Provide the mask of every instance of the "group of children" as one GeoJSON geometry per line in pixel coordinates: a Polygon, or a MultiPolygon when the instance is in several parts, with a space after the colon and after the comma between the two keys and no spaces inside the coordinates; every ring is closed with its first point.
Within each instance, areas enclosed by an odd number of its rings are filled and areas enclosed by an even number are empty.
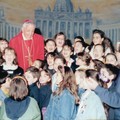
{"type": "Polygon", "coordinates": [[[10,48],[8,41],[2,38],[0,40],[0,116],[1,120],[39,120],[84,120],[93,119],[97,120],[116,119],[116,120],[120,119],[120,90],[119,92],[120,84],[120,74],[119,70],[120,66],[120,44],[117,49],[115,49],[110,39],[106,37],[104,32],[100,30],[97,29],[93,30],[92,41],[89,46],[84,40],[81,36],[76,36],[72,44],[71,40],[67,39],[64,33],[60,32],[55,35],[53,39],[49,39],[45,40],[45,60],[43,61],[38,59],[34,61],[32,65],[24,71],[17,63],[17,57],[14,49],[10,48]]]}

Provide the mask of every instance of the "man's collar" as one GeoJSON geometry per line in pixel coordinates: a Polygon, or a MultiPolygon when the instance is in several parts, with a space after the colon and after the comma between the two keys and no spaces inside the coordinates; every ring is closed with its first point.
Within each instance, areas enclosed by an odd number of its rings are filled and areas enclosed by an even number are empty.
{"type": "Polygon", "coordinates": [[[26,38],[22,32],[23,41],[24,40],[32,40],[34,38],[28,39],[26,38]]]}

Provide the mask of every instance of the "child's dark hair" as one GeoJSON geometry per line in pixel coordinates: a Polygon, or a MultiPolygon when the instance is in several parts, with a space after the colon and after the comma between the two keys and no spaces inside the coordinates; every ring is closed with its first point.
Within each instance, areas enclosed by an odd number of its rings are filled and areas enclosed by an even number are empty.
{"type": "Polygon", "coordinates": [[[86,77],[89,78],[89,77],[96,81],[97,81],[97,83],[101,86],[102,86],[102,82],[100,81],[99,76],[97,71],[93,69],[89,69],[85,71],[86,77]]]}
{"type": "Polygon", "coordinates": [[[77,36],[73,39],[76,40],[74,39],[78,39],[82,42],[84,42],[84,40],[82,36],[77,36]]]}
{"type": "Polygon", "coordinates": [[[67,45],[72,47],[72,43],[70,39],[66,39],[64,45],[67,45]]]}
{"type": "Polygon", "coordinates": [[[56,53],[54,52],[49,52],[48,54],[47,52],[46,58],[46,60],[48,56],[54,57],[55,58],[56,57],[56,53]]]}
{"type": "Polygon", "coordinates": [[[0,50],[0,66],[4,61],[2,57],[2,52],[0,50]]]}
{"type": "Polygon", "coordinates": [[[55,45],[56,47],[56,44],[54,40],[52,39],[47,39],[45,42],[45,47],[46,45],[49,41],[52,41],[55,45]]]}
{"type": "Polygon", "coordinates": [[[78,58],[83,59],[81,60],[85,61],[86,65],[89,65],[90,64],[91,56],[90,57],[89,53],[83,52],[79,53],[78,54],[78,58]]]}
{"type": "MultiPolygon", "coordinates": [[[[50,72],[46,69],[42,69],[40,72],[40,76],[41,76],[41,72],[44,71],[46,72],[44,73],[48,74],[46,75],[50,77],[50,81],[46,81],[48,82],[46,83],[51,85],[52,81],[51,78],[52,80],[52,76],[50,72]]],[[[41,84],[39,80],[37,83],[38,88],[40,88],[41,84]]]]}
{"type": "Polygon", "coordinates": [[[38,67],[43,69],[45,65],[45,64],[44,60],[37,59],[34,61],[39,61],[40,65],[40,66],[38,67]]]}
{"type": "Polygon", "coordinates": [[[5,38],[0,37],[0,41],[4,41],[9,44],[8,40],[5,38]]]}
{"type": "Polygon", "coordinates": [[[91,60],[93,61],[95,65],[94,64],[95,69],[99,72],[101,68],[105,66],[105,64],[101,61],[97,59],[93,59],[95,60],[91,60]]]}
{"type": "Polygon", "coordinates": [[[83,37],[81,36],[77,36],[73,39],[75,40],[76,39],[80,39],[77,41],[81,41],[84,47],[87,47],[88,45],[85,41],[83,37]]]}
{"type": "MultiPolygon", "coordinates": [[[[66,89],[73,95],[75,99],[75,103],[78,104],[79,102],[79,97],[77,93],[78,88],[76,84],[75,77],[74,73],[72,72],[71,68],[70,68],[66,66],[64,66],[64,71],[63,80],[60,84],[59,88],[52,94],[55,95],[60,95],[61,92],[65,89],[66,89]]],[[[58,68],[61,69],[61,68],[62,67],[58,68]]]]}
{"type": "Polygon", "coordinates": [[[63,49],[66,45],[69,49],[70,47],[71,53],[73,51],[73,47],[72,46],[68,44],[64,44],[63,47],[63,49]]]}
{"type": "MultiPolygon", "coordinates": [[[[13,64],[18,65],[17,56],[17,55],[14,49],[8,46],[8,47],[5,48],[2,55],[4,55],[6,51],[13,51],[14,56],[15,54],[15,59],[13,60],[13,64]]],[[[4,59],[4,61],[5,61],[5,60],[4,59]]]]}
{"type": "Polygon", "coordinates": [[[40,72],[40,76],[41,76],[41,72],[44,71],[45,71],[45,72],[52,80],[52,76],[50,72],[46,69],[42,69],[40,72]]]}
{"type": "Polygon", "coordinates": [[[0,72],[0,86],[4,83],[6,82],[6,77],[7,79],[8,75],[7,71],[3,71],[5,70],[1,71],[0,72]]]}
{"type": "Polygon", "coordinates": [[[118,68],[115,66],[111,64],[105,64],[104,68],[106,68],[109,74],[112,75],[113,74],[115,76],[113,80],[117,80],[116,79],[119,74],[119,68],[118,68]]]}
{"type": "Polygon", "coordinates": [[[66,40],[66,35],[62,32],[57,33],[54,37],[54,39],[58,38],[56,37],[62,35],[64,36],[64,40],[66,40]]]}
{"type": "MultiPolygon", "coordinates": [[[[107,56],[111,55],[115,57],[114,58],[116,59],[117,62],[117,59],[116,54],[112,53],[108,53],[105,57],[105,62],[107,57],[107,56]]],[[[111,62],[112,62],[112,61],[111,60],[111,62]]]]}
{"type": "Polygon", "coordinates": [[[93,34],[99,33],[98,34],[102,37],[100,38],[105,38],[105,34],[102,30],[96,29],[93,30],[93,34]]]}
{"type": "MultiPolygon", "coordinates": [[[[84,42],[80,41],[77,41],[73,44],[80,43],[81,43],[82,47],[86,48],[86,44],[85,46],[84,42]]],[[[83,49],[83,51],[84,51],[84,50],[83,49]]]]}

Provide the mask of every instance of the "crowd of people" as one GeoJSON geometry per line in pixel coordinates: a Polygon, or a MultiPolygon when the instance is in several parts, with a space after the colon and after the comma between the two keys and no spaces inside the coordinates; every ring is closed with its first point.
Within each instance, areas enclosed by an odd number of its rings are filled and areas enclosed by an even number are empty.
{"type": "Polygon", "coordinates": [[[120,54],[120,44],[116,42],[117,47],[114,46],[111,40],[107,37],[103,31],[98,29],[94,29],[92,33],[91,43],[87,44],[82,36],[76,36],[73,41],[67,38],[67,36],[62,32],[57,33],[53,38],[46,39],[45,41],[43,36],[35,32],[35,25],[32,20],[25,20],[21,28],[21,32],[10,40],[9,41],[3,38],[0,38],[0,120],[120,120],[120,54]]]}

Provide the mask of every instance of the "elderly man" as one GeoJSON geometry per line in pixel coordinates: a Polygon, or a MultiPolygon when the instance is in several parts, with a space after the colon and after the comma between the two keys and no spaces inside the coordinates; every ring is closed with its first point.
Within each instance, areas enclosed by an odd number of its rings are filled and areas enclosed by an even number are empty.
{"type": "Polygon", "coordinates": [[[11,47],[15,49],[17,56],[19,66],[23,68],[24,70],[25,71],[28,67],[32,65],[33,62],[37,59],[44,60],[44,40],[43,36],[39,35],[34,32],[35,28],[35,26],[33,22],[31,21],[33,20],[25,20],[25,22],[23,24],[22,29],[20,33],[10,40],[9,45],[11,47]]]}

